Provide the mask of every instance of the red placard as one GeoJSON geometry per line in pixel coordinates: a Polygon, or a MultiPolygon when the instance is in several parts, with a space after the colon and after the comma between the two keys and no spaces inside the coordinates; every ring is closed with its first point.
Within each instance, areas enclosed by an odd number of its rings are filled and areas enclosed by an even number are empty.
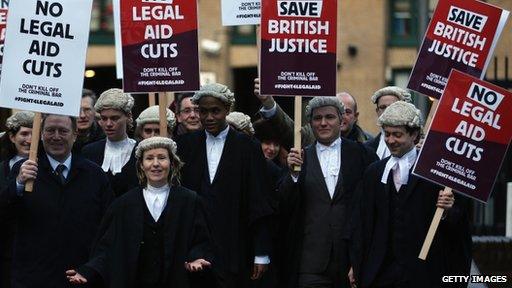
{"type": "Polygon", "coordinates": [[[445,87],[450,72],[452,68],[479,78],[485,71],[495,46],[506,22],[509,12],[483,2],[472,0],[441,0],[438,4],[425,35],[416,63],[409,80],[408,88],[439,99],[445,87]]]}
{"type": "Polygon", "coordinates": [[[414,169],[413,173],[429,180],[451,188],[468,196],[484,202],[488,200],[512,136],[512,93],[502,88],[452,69],[445,91],[441,98],[430,129],[428,133],[414,169]]]}
{"type": "Polygon", "coordinates": [[[121,30],[123,61],[123,87],[125,92],[140,92],[191,91],[199,89],[199,76],[197,4],[195,0],[122,0],[121,5],[121,30]]]}
{"type": "Polygon", "coordinates": [[[337,0],[262,0],[262,9],[260,57],[260,68],[261,94],[268,95],[334,96],[336,92],[336,58],[337,0]]]}

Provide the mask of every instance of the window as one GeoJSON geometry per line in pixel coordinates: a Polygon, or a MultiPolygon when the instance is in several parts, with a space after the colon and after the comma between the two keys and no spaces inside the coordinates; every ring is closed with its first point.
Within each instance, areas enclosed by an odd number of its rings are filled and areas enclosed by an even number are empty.
{"type": "MultiPolygon", "coordinates": [[[[400,87],[406,89],[409,79],[411,71],[412,73],[412,68],[398,68],[392,70],[392,77],[388,85],[392,85],[400,87]]],[[[421,112],[425,120],[427,116],[431,106],[431,104],[428,98],[412,90],[408,90],[411,94],[413,103],[421,112]]]]}
{"type": "Polygon", "coordinates": [[[114,44],[114,28],[113,11],[113,7],[112,0],[94,0],[92,9],[91,18],[90,29],[91,33],[90,38],[90,43],[95,44],[114,44]]]}
{"type": "Polygon", "coordinates": [[[256,43],[256,26],[252,25],[243,25],[241,26],[233,26],[231,32],[231,44],[251,45],[255,45],[256,43]]]}
{"type": "Polygon", "coordinates": [[[418,44],[418,37],[417,33],[418,25],[416,1],[404,0],[390,0],[390,6],[390,44],[393,46],[414,46],[418,44]]]}

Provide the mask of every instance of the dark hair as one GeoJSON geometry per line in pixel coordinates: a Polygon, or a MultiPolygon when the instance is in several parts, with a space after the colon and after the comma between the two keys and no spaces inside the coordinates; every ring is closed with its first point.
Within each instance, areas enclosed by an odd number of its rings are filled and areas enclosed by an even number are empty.
{"type": "Polygon", "coordinates": [[[1,161],[10,159],[18,154],[18,152],[14,143],[10,140],[10,136],[14,136],[15,135],[20,131],[22,127],[32,128],[32,124],[28,126],[18,126],[14,128],[10,129],[6,131],[5,132],[0,139],[0,157],[1,161]]]}
{"type": "Polygon", "coordinates": [[[263,119],[259,119],[253,123],[253,127],[255,131],[255,138],[256,138],[261,142],[269,141],[273,141],[279,143],[281,143],[281,138],[279,134],[277,133],[275,128],[269,120],[263,119]]]}
{"type": "Polygon", "coordinates": [[[8,160],[17,155],[16,147],[15,144],[10,141],[10,135],[15,135],[17,132],[12,133],[11,131],[6,131],[2,137],[0,137],[0,159],[1,161],[8,160]]]}
{"type": "Polygon", "coordinates": [[[43,129],[45,124],[46,118],[48,118],[50,116],[54,116],[69,117],[71,121],[73,131],[77,131],[77,122],[75,117],[70,116],[66,115],[48,114],[43,114],[41,126],[41,129],[43,129]]]}
{"type": "Polygon", "coordinates": [[[97,100],[97,96],[96,96],[95,92],[89,89],[84,88],[82,91],[82,98],[89,97],[92,99],[92,106],[94,107],[95,104],[97,100]]]}
{"type": "Polygon", "coordinates": [[[175,113],[177,114],[181,112],[182,102],[184,99],[193,97],[194,95],[194,93],[190,92],[186,92],[182,93],[176,94],[176,109],[175,113]]]}
{"type": "Polygon", "coordinates": [[[416,132],[418,132],[418,134],[415,140],[414,141],[415,144],[418,144],[420,140],[422,135],[422,131],[420,127],[414,127],[404,126],[406,131],[409,135],[412,135],[416,132]]]}

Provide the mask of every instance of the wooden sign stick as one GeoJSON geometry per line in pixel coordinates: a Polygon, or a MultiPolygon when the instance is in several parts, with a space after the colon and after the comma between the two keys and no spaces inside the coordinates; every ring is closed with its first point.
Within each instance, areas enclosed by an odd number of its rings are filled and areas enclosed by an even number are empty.
{"type": "Polygon", "coordinates": [[[156,93],[149,93],[148,103],[149,103],[148,107],[150,107],[156,105],[156,93]]]}
{"type": "MultiPolygon", "coordinates": [[[[436,210],[430,226],[419,255],[418,258],[422,260],[426,260],[427,256],[435,235],[445,209],[438,207],[436,210]]],[[[433,102],[428,116],[424,127],[428,127],[428,130],[430,130],[430,126],[439,103],[439,100],[435,99],[433,102]]],[[[453,188],[445,187],[443,192],[451,192],[453,188]]]]}
{"type": "MultiPolygon", "coordinates": [[[[41,123],[42,115],[40,112],[36,112],[34,116],[33,123],[32,134],[31,139],[31,143],[29,155],[29,160],[36,161],[37,161],[37,155],[40,137],[41,131],[41,123]]],[[[29,192],[33,192],[33,187],[34,181],[30,180],[25,183],[25,191],[29,192]]]]}
{"type": "Polygon", "coordinates": [[[166,115],[167,103],[167,98],[166,93],[158,93],[159,108],[160,132],[160,136],[163,137],[168,137],[167,128],[167,119],[166,115]]]}
{"type": "Polygon", "coordinates": [[[173,92],[167,92],[165,93],[167,100],[167,106],[171,105],[175,100],[175,93],[173,92]]]}
{"type": "MultiPolygon", "coordinates": [[[[295,96],[294,107],[294,148],[299,150],[300,152],[301,150],[301,139],[302,107],[302,97],[300,96],[295,96]]],[[[301,166],[294,166],[293,169],[296,173],[301,171],[301,166]]]]}
{"type": "MultiPolygon", "coordinates": [[[[444,210],[444,209],[439,207],[437,208],[430,226],[426,237],[423,244],[419,255],[418,258],[419,258],[425,261],[427,256],[434,237],[436,233],[437,229],[442,217],[444,210]]],[[[451,192],[452,188],[445,187],[444,192],[451,192]]]]}

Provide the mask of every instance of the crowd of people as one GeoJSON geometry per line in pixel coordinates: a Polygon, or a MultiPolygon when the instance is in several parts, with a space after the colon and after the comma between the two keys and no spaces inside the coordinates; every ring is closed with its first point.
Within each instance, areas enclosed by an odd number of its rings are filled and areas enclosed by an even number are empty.
{"type": "Polygon", "coordinates": [[[106,287],[122,288],[205,287],[223,288],[390,287],[441,287],[442,275],[470,275],[471,241],[466,199],[411,174],[423,133],[423,116],[411,102],[411,93],[397,86],[380,88],[369,98],[375,106],[380,133],[374,137],[359,127],[356,99],[345,91],[335,97],[313,97],[305,109],[307,124],[301,128],[302,148],[293,147],[294,123],[273,98],[259,94],[259,80],[255,79],[255,94],[261,103],[261,109],[254,117],[235,111],[235,96],[226,85],[215,83],[203,85],[198,92],[177,94],[175,101],[166,111],[167,137],[161,137],[159,106],[149,107],[133,119],[134,98],[120,89],[108,89],[97,98],[94,92],[84,89],[79,117],[44,114],[41,126],[41,144],[36,161],[27,160],[30,149],[34,112],[18,111],[6,120],[7,131],[1,136],[0,191],[0,288],[106,287]],[[417,257],[437,206],[445,211],[426,261],[417,257]],[[35,183],[33,192],[24,191],[28,181],[35,183]]]}

